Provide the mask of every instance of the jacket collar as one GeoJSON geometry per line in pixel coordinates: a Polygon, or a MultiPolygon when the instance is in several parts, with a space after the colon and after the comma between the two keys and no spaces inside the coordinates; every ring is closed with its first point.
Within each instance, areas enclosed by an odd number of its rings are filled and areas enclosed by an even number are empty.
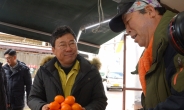
{"type": "Polygon", "coordinates": [[[7,63],[3,66],[6,68],[8,68],[11,69],[9,68],[17,69],[23,66],[27,66],[26,65],[25,63],[18,60],[17,59],[17,63],[16,66],[12,67],[10,67],[7,63]]]}
{"type": "Polygon", "coordinates": [[[160,55],[161,54],[163,54],[165,49],[166,49],[166,48],[168,44],[168,42],[167,29],[170,21],[173,16],[177,14],[170,11],[166,11],[164,15],[162,17],[158,25],[154,34],[153,45],[153,62],[155,62],[158,58],[156,57],[161,56],[163,55],[160,55]],[[159,52],[162,52],[160,53],[159,54],[158,56],[158,51],[159,52]]]}
{"type": "MultiPolygon", "coordinates": [[[[92,67],[90,63],[90,62],[85,59],[80,55],[78,53],[77,58],[78,62],[79,60],[80,66],[80,73],[85,74],[83,73],[88,73],[91,69],[92,67]]],[[[57,63],[57,58],[55,57],[53,58],[44,65],[43,66],[43,67],[52,73],[53,71],[57,70],[54,65],[55,63],[56,61],[57,63]]]]}

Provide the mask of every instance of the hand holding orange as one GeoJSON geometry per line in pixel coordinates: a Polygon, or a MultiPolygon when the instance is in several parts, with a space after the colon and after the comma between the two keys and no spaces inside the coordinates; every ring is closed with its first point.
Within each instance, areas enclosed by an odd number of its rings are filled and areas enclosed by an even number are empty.
{"type": "Polygon", "coordinates": [[[55,102],[51,102],[49,105],[49,108],[52,110],[59,110],[60,108],[60,104],[58,102],[54,101],[55,102]]]}
{"type": "Polygon", "coordinates": [[[49,106],[50,110],[83,110],[82,106],[79,104],[75,102],[75,97],[73,96],[68,96],[65,98],[61,95],[57,95],[56,97],[55,95],[54,101],[49,104],[49,106]]]}

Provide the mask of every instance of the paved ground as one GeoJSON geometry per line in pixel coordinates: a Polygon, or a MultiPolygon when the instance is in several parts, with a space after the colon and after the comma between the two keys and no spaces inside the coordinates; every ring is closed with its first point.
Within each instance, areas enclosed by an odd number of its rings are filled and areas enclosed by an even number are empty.
{"type": "Polygon", "coordinates": [[[106,88],[106,82],[102,83],[104,84],[104,88],[108,99],[107,103],[108,101],[108,104],[106,108],[106,110],[122,110],[122,106],[123,100],[122,102],[123,98],[123,92],[120,90],[119,89],[107,91],[106,88]]]}

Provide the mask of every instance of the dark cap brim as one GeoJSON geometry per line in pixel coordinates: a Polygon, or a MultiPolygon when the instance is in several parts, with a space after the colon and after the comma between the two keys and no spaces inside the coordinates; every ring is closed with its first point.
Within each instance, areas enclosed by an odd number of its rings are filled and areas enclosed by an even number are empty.
{"type": "Polygon", "coordinates": [[[131,1],[131,0],[130,1],[125,3],[125,2],[120,3],[118,6],[118,14],[110,20],[109,25],[110,29],[114,32],[120,32],[124,30],[125,30],[125,26],[123,20],[122,19],[122,15],[124,15],[133,4],[135,1],[136,0],[131,1]]]}

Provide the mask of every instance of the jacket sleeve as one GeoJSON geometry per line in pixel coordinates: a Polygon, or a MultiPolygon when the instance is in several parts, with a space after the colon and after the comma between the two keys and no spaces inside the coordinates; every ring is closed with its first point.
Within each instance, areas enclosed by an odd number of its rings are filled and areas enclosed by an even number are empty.
{"type": "Polygon", "coordinates": [[[4,69],[2,67],[2,72],[4,83],[5,93],[7,99],[7,93],[8,95],[7,90],[7,80],[4,69]]]}
{"type": "Polygon", "coordinates": [[[105,110],[107,105],[107,98],[105,94],[104,88],[100,74],[98,74],[96,78],[95,76],[95,81],[93,82],[95,82],[92,94],[93,96],[92,95],[92,100],[90,104],[89,104],[85,107],[83,107],[87,110],[105,110]]]}
{"type": "Polygon", "coordinates": [[[7,100],[6,93],[6,86],[7,82],[6,84],[6,79],[4,71],[1,64],[0,65],[0,110],[7,110],[6,105],[7,105],[7,101],[6,98],[7,100]]]}
{"type": "Polygon", "coordinates": [[[160,103],[153,109],[147,109],[150,110],[184,110],[184,103],[183,105],[184,99],[184,93],[182,92],[177,92],[175,91],[176,94],[172,94],[171,96],[167,98],[165,102],[160,103]]]}
{"type": "Polygon", "coordinates": [[[134,75],[138,75],[138,63],[136,66],[136,70],[132,71],[131,74],[134,75]]]}
{"type": "Polygon", "coordinates": [[[165,102],[160,103],[153,109],[149,109],[152,110],[184,110],[184,83],[183,85],[184,77],[184,67],[181,65],[184,65],[184,57],[178,54],[174,57],[174,66],[177,71],[177,72],[174,73],[176,74],[173,74],[170,80],[171,85],[170,83],[170,89],[171,95],[167,98],[165,102]]]}
{"type": "Polygon", "coordinates": [[[29,106],[31,110],[41,110],[41,107],[46,104],[48,103],[43,100],[46,100],[46,93],[43,91],[45,90],[43,82],[41,69],[38,69],[38,70],[34,79],[34,81],[29,95],[28,100],[28,106],[29,106]]]}
{"type": "Polygon", "coordinates": [[[25,67],[24,78],[24,85],[26,86],[26,90],[27,100],[31,89],[32,81],[31,75],[30,71],[28,67],[25,67]]]}

